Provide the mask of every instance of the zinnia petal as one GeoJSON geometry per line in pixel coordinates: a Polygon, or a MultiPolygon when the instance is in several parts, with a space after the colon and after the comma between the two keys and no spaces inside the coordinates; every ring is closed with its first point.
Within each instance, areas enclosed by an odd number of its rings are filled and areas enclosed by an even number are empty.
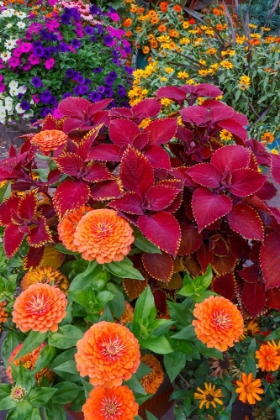
{"type": "Polygon", "coordinates": [[[66,134],[59,130],[44,130],[34,136],[31,140],[31,143],[37,146],[44,152],[48,152],[52,150],[55,150],[60,146],[66,143],[68,137],[66,134]]]}

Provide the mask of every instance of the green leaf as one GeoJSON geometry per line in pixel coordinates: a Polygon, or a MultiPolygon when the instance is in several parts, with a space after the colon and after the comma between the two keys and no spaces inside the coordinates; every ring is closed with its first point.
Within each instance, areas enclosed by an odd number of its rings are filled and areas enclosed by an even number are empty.
{"type": "Polygon", "coordinates": [[[10,395],[0,400],[0,411],[5,410],[9,410],[17,406],[17,403],[13,400],[11,399],[10,395]]]}
{"type": "Polygon", "coordinates": [[[59,374],[61,373],[59,372],[67,372],[76,375],[78,375],[78,373],[75,361],[73,360],[69,360],[51,369],[55,372],[59,374]]]}
{"type": "Polygon", "coordinates": [[[7,198],[11,195],[11,181],[7,181],[0,189],[0,204],[7,198]]]}
{"type": "Polygon", "coordinates": [[[0,384],[0,401],[7,396],[10,395],[12,386],[11,384],[1,383],[0,384]]]}
{"type": "Polygon", "coordinates": [[[76,346],[77,341],[82,338],[84,334],[83,331],[76,327],[72,325],[65,325],[61,327],[60,326],[59,330],[51,335],[48,340],[49,344],[57,348],[63,349],[67,349],[71,347],[76,346]]]}
{"type": "Polygon", "coordinates": [[[173,382],[175,379],[183,369],[185,367],[186,361],[186,356],[184,353],[178,352],[172,352],[174,353],[164,355],[164,365],[171,382],[173,382]]]}
{"type": "Polygon", "coordinates": [[[163,336],[159,336],[161,337],[149,337],[148,339],[144,339],[140,338],[139,341],[141,347],[148,349],[158,354],[165,354],[172,353],[173,351],[172,347],[170,345],[169,341],[163,336]]]}
{"type": "Polygon", "coordinates": [[[132,263],[127,256],[122,261],[118,262],[112,262],[108,264],[104,264],[104,268],[112,274],[118,277],[125,278],[127,278],[139,280],[145,280],[141,273],[136,269],[133,267],[132,263]]]}
{"type": "Polygon", "coordinates": [[[118,319],[123,315],[125,307],[125,304],[124,295],[121,288],[110,281],[109,283],[107,283],[106,287],[110,293],[111,292],[114,296],[113,299],[108,302],[108,306],[110,309],[113,315],[118,319]]]}
{"type": "MultiPolygon", "coordinates": [[[[70,291],[79,290],[86,290],[93,282],[94,278],[99,275],[102,271],[102,267],[97,265],[96,261],[94,261],[90,263],[89,262],[88,266],[85,271],[83,271],[78,274],[74,278],[71,282],[69,289],[69,293],[70,291]]],[[[80,261],[77,263],[80,264],[80,261]]]]}
{"type": "Polygon", "coordinates": [[[139,367],[136,373],[136,375],[139,380],[144,376],[152,371],[152,370],[149,366],[142,362],[141,362],[139,367]]]}
{"type": "Polygon", "coordinates": [[[189,319],[190,317],[190,312],[189,308],[185,307],[183,304],[169,301],[167,301],[168,308],[170,316],[172,320],[176,321],[176,324],[175,324],[178,329],[186,327],[190,325],[189,319]]]}
{"type": "Polygon", "coordinates": [[[61,243],[57,243],[56,245],[55,243],[55,249],[60,252],[67,255],[79,255],[79,253],[78,252],[74,252],[69,250],[61,243]]]}
{"type": "Polygon", "coordinates": [[[101,317],[100,315],[99,321],[101,321],[114,322],[114,318],[110,310],[108,305],[106,305],[103,311],[101,317]]]}
{"type": "Polygon", "coordinates": [[[129,381],[124,381],[124,385],[125,384],[135,393],[142,395],[146,395],[146,393],[144,389],[138,379],[136,375],[134,373],[129,381]]]}
{"type": "Polygon", "coordinates": [[[81,381],[83,386],[86,399],[88,398],[89,394],[93,388],[93,386],[87,381],[82,378],[81,377],[81,381]]]}
{"type": "Polygon", "coordinates": [[[198,341],[195,343],[195,347],[198,352],[203,355],[206,356],[214,358],[223,359],[223,354],[220,350],[213,348],[209,348],[200,341],[198,341]]]}
{"type": "Polygon", "coordinates": [[[182,340],[189,340],[191,341],[197,338],[194,327],[193,325],[188,325],[188,326],[184,328],[179,332],[171,336],[174,338],[182,340]]]}
{"type": "Polygon", "coordinates": [[[148,420],[158,420],[154,415],[147,410],[145,410],[146,415],[147,419],[148,420]]]}
{"type": "Polygon", "coordinates": [[[155,245],[150,242],[140,231],[138,228],[135,228],[133,233],[135,237],[134,244],[134,245],[142,251],[146,252],[147,253],[152,253],[161,254],[161,250],[155,245]]]}
{"type": "Polygon", "coordinates": [[[133,331],[138,337],[140,334],[140,328],[139,321],[144,325],[148,324],[150,320],[153,321],[156,317],[156,310],[153,295],[149,286],[147,286],[137,299],[136,304],[134,309],[133,324],[133,331]]]}
{"type": "Polygon", "coordinates": [[[209,287],[212,281],[213,274],[212,271],[211,265],[209,264],[206,272],[203,276],[199,276],[194,279],[195,284],[199,287],[201,287],[205,290],[209,287]]]}
{"type": "Polygon", "coordinates": [[[9,332],[6,336],[2,344],[1,353],[2,351],[2,358],[6,368],[8,365],[8,359],[10,356],[15,347],[22,342],[22,340],[17,332],[9,332]]]}
{"type": "Polygon", "coordinates": [[[16,360],[31,352],[39,346],[44,342],[47,336],[47,332],[43,333],[42,333],[38,331],[30,331],[30,332],[27,338],[26,338],[22,347],[17,355],[15,360],[16,360]]]}
{"type": "Polygon", "coordinates": [[[81,387],[74,383],[65,381],[55,385],[53,388],[57,390],[56,394],[52,397],[52,403],[55,404],[66,404],[70,403],[76,398],[78,394],[82,389],[81,387]]]}
{"type": "Polygon", "coordinates": [[[56,352],[55,348],[49,345],[45,345],[47,346],[43,347],[36,361],[34,369],[32,370],[33,374],[35,374],[41,370],[43,368],[47,366],[51,363],[54,358],[56,354],[56,352]]]}
{"type": "Polygon", "coordinates": [[[39,408],[45,405],[53,396],[57,391],[57,389],[48,387],[39,387],[41,388],[32,389],[29,394],[28,396],[28,400],[34,408],[39,408]]]}

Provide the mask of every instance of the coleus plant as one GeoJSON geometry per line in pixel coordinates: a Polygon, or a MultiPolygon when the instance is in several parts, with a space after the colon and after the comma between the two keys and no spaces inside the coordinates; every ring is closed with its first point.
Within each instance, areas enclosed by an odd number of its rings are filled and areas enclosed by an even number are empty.
{"type": "Polygon", "coordinates": [[[6,191],[10,186],[12,193],[0,206],[0,222],[5,228],[4,241],[6,256],[13,257],[26,237],[29,247],[24,260],[26,269],[38,266],[44,254],[45,247],[58,242],[57,223],[68,212],[86,204],[94,208],[106,207],[114,209],[134,226],[135,244],[140,245],[130,253],[129,257],[146,281],[123,279],[123,285],[130,299],[136,299],[149,282],[158,311],[165,317],[167,309],[166,298],[176,299],[176,291],[182,286],[181,272],[187,270],[193,277],[205,273],[209,264],[213,267],[212,290],[239,304],[245,317],[255,317],[272,308],[280,310],[280,281],[277,273],[280,268],[280,209],[274,204],[279,196],[273,182],[280,184],[280,157],[269,153],[256,139],[248,139],[245,127],[248,123],[247,118],[216,99],[222,92],[215,86],[203,84],[198,86],[164,87],[156,92],[155,98],[143,100],[131,108],[108,108],[110,98],[93,104],[85,99],[69,97],[61,101],[58,108],[63,117],[60,121],[49,115],[43,122],[41,130],[59,130],[67,134],[67,142],[54,151],[41,154],[31,142],[33,134],[27,135],[18,154],[12,145],[9,156],[0,163],[0,181],[10,181],[2,187],[6,191]],[[168,98],[179,104],[180,110],[170,118],[160,118],[161,98],[168,98]],[[223,145],[218,134],[224,128],[234,135],[231,144],[223,145]],[[151,252],[146,248],[140,252],[143,238],[151,242],[151,252]],[[200,105],[195,104],[198,97],[208,98],[200,105]],[[141,129],[143,120],[147,122],[146,127],[141,129]]]}

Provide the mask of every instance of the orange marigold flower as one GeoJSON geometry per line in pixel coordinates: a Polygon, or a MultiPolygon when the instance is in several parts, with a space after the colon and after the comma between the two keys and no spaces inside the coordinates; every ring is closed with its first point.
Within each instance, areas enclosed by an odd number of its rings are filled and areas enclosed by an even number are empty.
{"type": "Polygon", "coordinates": [[[167,29],[165,25],[162,24],[158,26],[158,31],[162,33],[166,31],[166,29],[167,29]]]}
{"type": "Polygon", "coordinates": [[[130,37],[132,36],[132,31],[127,31],[125,35],[125,36],[129,38],[130,37]]]}
{"type": "Polygon", "coordinates": [[[148,54],[150,52],[150,48],[147,46],[145,46],[142,51],[144,54],[148,54]]]}
{"type": "MultiPolygon", "coordinates": [[[[29,370],[33,370],[35,366],[37,360],[43,347],[45,347],[46,343],[43,343],[38,347],[31,352],[27,354],[20,358],[16,357],[23,345],[22,343],[15,347],[8,359],[9,364],[6,370],[6,373],[11,383],[13,383],[11,364],[18,367],[21,363],[25,368],[29,370]]],[[[55,375],[54,372],[50,371],[48,368],[44,368],[34,375],[39,386],[43,376],[47,377],[51,383],[55,375]]]]}
{"type": "Polygon", "coordinates": [[[122,315],[120,319],[120,321],[122,324],[126,324],[133,321],[134,310],[132,306],[131,306],[129,302],[125,301],[125,306],[124,313],[122,315]]]}
{"type": "Polygon", "coordinates": [[[99,264],[108,263],[115,261],[121,261],[129,252],[134,239],[132,233],[133,231],[128,222],[122,217],[118,216],[116,210],[102,209],[95,209],[84,215],[78,224],[74,236],[74,243],[84,259],[91,261],[96,260],[99,264]]]}
{"type": "Polygon", "coordinates": [[[30,330],[43,332],[50,331],[54,332],[58,330],[58,324],[66,315],[66,311],[67,301],[64,293],[59,290],[59,289],[48,284],[37,283],[30,286],[17,297],[14,304],[14,308],[12,313],[13,321],[22,332],[26,332],[30,330]]]}
{"type": "Polygon", "coordinates": [[[274,140],[274,135],[270,132],[265,132],[261,137],[262,140],[268,142],[268,143],[272,143],[274,140]]]}
{"type": "Polygon", "coordinates": [[[132,19],[130,18],[128,18],[124,20],[123,25],[124,27],[128,27],[131,26],[132,22],[132,19]]]}
{"type": "Polygon", "coordinates": [[[59,238],[64,246],[69,250],[75,252],[79,251],[76,245],[74,245],[74,235],[77,226],[80,221],[84,215],[92,209],[91,207],[87,206],[83,206],[75,210],[68,212],[65,216],[59,223],[57,228],[58,230],[59,238]]]}
{"type": "Polygon", "coordinates": [[[136,402],[132,391],[126,385],[124,386],[114,387],[110,389],[102,387],[97,387],[91,391],[88,398],[82,408],[86,420],[132,420],[138,415],[138,405],[136,402]]]}
{"type": "Polygon", "coordinates": [[[161,12],[166,12],[168,7],[168,5],[169,3],[165,1],[166,2],[161,2],[159,5],[161,12]]]}
{"type": "Polygon", "coordinates": [[[0,302],[0,324],[5,323],[7,321],[9,314],[5,311],[6,303],[7,302],[0,302]]]}
{"type": "Polygon", "coordinates": [[[140,361],[140,353],[138,341],[132,333],[123,325],[103,321],[92,326],[77,343],[77,351],[75,358],[78,370],[82,376],[89,376],[91,384],[95,386],[104,386],[110,388],[121,385],[122,380],[129,380],[139,367],[140,361]]]}
{"type": "Polygon", "coordinates": [[[256,357],[258,360],[258,364],[259,368],[263,371],[274,371],[278,370],[280,363],[280,357],[274,347],[267,344],[261,344],[260,349],[256,351],[256,357]]]}
{"type": "Polygon", "coordinates": [[[174,5],[173,8],[175,11],[179,13],[179,11],[180,13],[182,9],[180,5],[174,5]]]}
{"type": "Polygon", "coordinates": [[[200,303],[195,303],[194,315],[197,319],[192,322],[195,327],[195,330],[198,338],[210,348],[216,348],[222,351],[226,351],[230,347],[234,345],[234,342],[238,341],[241,334],[242,334],[244,325],[242,315],[235,305],[226,298],[219,296],[211,296],[200,303]]]}
{"type": "Polygon", "coordinates": [[[141,356],[141,361],[151,368],[153,370],[141,378],[140,382],[147,394],[153,394],[156,392],[163,381],[164,377],[164,373],[160,363],[156,357],[151,354],[147,354],[142,357],[141,356]]]}
{"type": "Polygon", "coordinates": [[[50,285],[53,285],[57,287],[65,293],[69,287],[69,283],[67,277],[58,270],[51,267],[38,267],[25,274],[21,282],[21,287],[23,291],[27,289],[30,285],[38,283],[46,283],[50,285]]]}
{"type": "Polygon", "coordinates": [[[54,150],[55,150],[60,146],[66,143],[68,136],[64,133],[62,131],[56,130],[44,130],[37,134],[31,139],[31,143],[39,147],[42,151],[47,152],[54,150]]]}
{"type": "Polygon", "coordinates": [[[280,340],[279,340],[277,345],[276,343],[273,339],[272,341],[268,341],[267,344],[269,346],[274,348],[274,350],[278,353],[276,354],[280,356],[280,340]]]}
{"type": "Polygon", "coordinates": [[[251,372],[247,375],[244,373],[242,373],[242,381],[236,380],[236,385],[239,387],[235,390],[237,394],[240,394],[238,398],[244,403],[255,404],[256,402],[261,400],[261,397],[257,394],[263,394],[264,392],[265,391],[261,388],[261,381],[262,380],[258,379],[253,380],[253,376],[251,372]]]}

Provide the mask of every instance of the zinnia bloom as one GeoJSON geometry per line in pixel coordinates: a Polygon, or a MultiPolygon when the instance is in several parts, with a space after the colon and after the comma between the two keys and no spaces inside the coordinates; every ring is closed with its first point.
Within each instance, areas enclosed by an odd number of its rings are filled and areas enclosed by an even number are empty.
{"type": "Polygon", "coordinates": [[[255,404],[257,399],[257,401],[261,401],[261,397],[257,394],[263,394],[264,392],[265,391],[261,388],[261,381],[262,380],[258,379],[253,380],[253,376],[251,372],[248,376],[244,373],[242,373],[242,379],[241,381],[237,380],[236,381],[238,388],[236,389],[236,393],[241,395],[239,395],[238,399],[244,403],[255,404]]]}
{"type": "Polygon", "coordinates": [[[55,269],[51,267],[38,267],[25,274],[21,282],[21,287],[23,291],[27,289],[31,284],[42,283],[46,283],[50,285],[53,285],[59,288],[65,293],[69,289],[69,284],[68,280],[65,275],[60,272],[60,271],[55,269]]]}
{"type": "Polygon", "coordinates": [[[194,314],[197,319],[192,322],[195,327],[195,330],[198,338],[210,348],[215,348],[225,352],[230,347],[231,347],[238,341],[241,334],[242,334],[244,325],[242,315],[235,305],[226,298],[219,296],[211,296],[200,303],[195,303],[194,314]]]}
{"type": "Polygon", "coordinates": [[[91,384],[95,386],[104,386],[110,388],[121,385],[123,380],[129,380],[139,367],[140,361],[140,353],[138,341],[132,333],[123,325],[104,321],[95,324],[85,333],[83,338],[77,342],[77,351],[75,358],[78,370],[82,376],[89,376],[91,384]]]}
{"type": "Polygon", "coordinates": [[[194,393],[194,398],[200,400],[199,407],[200,410],[205,404],[207,410],[212,404],[213,408],[216,408],[216,403],[221,405],[223,404],[223,400],[219,399],[223,397],[221,389],[216,390],[216,386],[211,383],[204,383],[205,390],[200,389],[198,386],[197,391],[200,391],[194,393]]]}
{"type": "Polygon", "coordinates": [[[56,130],[44,130],[37,134],[31,139],[31,143],[39,147],[42,151],[47,152],[52,151],[50,150],[55,150],[60,146],[66,143],[68,136],[64,133],[62,131],[56,130]]]}
{"type": "Polygon", "coordinates": [[[141,361],[147,365],[153,370],[141,378],[140,382],[147,394],[153,394],[156,392],[163,381],[164,377],[164,373],[163,371],[160,363],[154,355],[150,354],[147,354],[142,357],[141,356],[141,361]]]}
{"type": "MultiPolygon", "coordinates": [[[[0,324],[5,323],[7,321],[8,317],[9,314],[5,311],[6,303],[7,302],[0,302],[0,324]]],[[[1,332],[1,327],[0,330],[1,332]]]]}
{"type": "Polygon", "coordinates": [[[262,140],[266,142],[271,143],[274,141],[274,135],[270,132],[265,132],[261,137],[262,140]]]}
{"type": "Polygon", "coordinates": [[[129,303],[130,302],[125,301],[125,307],[124,312],[121,317],[120,320],[121,323],[123,324],[127,324],[128,322],[132,322],[133,320],[134,309],[133,308],[129,303]]]}
{"type": "Polygon", "coordinates": [[[91,261],[96,260],[99,264],[108,263],[115,261],[121,261],[129,252],[134,239],[132,233],[132,229],[127,221],[122,217],[118,216],[116,211],[107,209],[97,209],[89,212],[84,216],[82,218],[78,224],[74,236],[74,244],[85,260],[91,261]]]}
{"type": "Polygon", "coordinates": [[[280,363],[280,357],[277,352],[275,348],[266,344],[262,344],[259,348],[261,349],[256,351],[256,357],[258,360],[258,364],[259,368],[263,371],[274,371],[278,370],[280,363]]]}
{"type": "Polygon", "coordinates": [[[210,375],[211,377],[214,376],[221,378],[224,376],[222,375],[227,375],[229,374],[229,370],[232,364],[232,361],[224,352],[223,357],[225,358],[221,359],[214,358],[213,357],[212,362],[209,362],[211,369],[213,369],[212,373],[210,375]]]}
{"type": "Polygon", "coordinates": [[[74,245],[74,234],[76,230],[77,225],[84,215],[92,209],[91,207],[87,206],[83,206],[75,210],[68,212],[66,215],[58,225],[58,231],[59,237],[65,247],[70,251],[77,252],[78,250],[77,246],[74,245]]]}
{"type": "Polygon", "coordinates": [[[87,400],[82,409],[86,420],[132,420],[138,415],[138,405],[135,401],[133,393],[127,386],[120,386],[109,389],[102,387],[97,387],[91,391],[87,400]]]}
{"type": "Polygon", "coordinates": [[[37,283],[31,285],[16,298],[14,305],[14,309],[12,313],[13,318],[13,322],[15,322],[17,327],[23,332],[31,330],[43,332],[50,331],[54,332],[58,330],[58,324],[66,315],[66,311],[67,301],[64,293],[57,288],[46,284],[37,283]]]}
{"type": "MultiPolygon", "coordinates": [[[[29,370],[33,370],[35,366],[37,360],[43,347],[47,344],[43,343],[38,347],[31,352],[27,354],[20,358],[16,357],[23,345],[22,343],[15,347],[8,359],[9,364],[6,370],[6,373],[11,383],[13,383],[11,364],[18,367],[21,363],[25,368],[29,370]]],[[[34,375],[39,386],[43,375],[46,376],[51,383],[55,375],[55,374],[47,368],[44,368],[34,375]]]]}

